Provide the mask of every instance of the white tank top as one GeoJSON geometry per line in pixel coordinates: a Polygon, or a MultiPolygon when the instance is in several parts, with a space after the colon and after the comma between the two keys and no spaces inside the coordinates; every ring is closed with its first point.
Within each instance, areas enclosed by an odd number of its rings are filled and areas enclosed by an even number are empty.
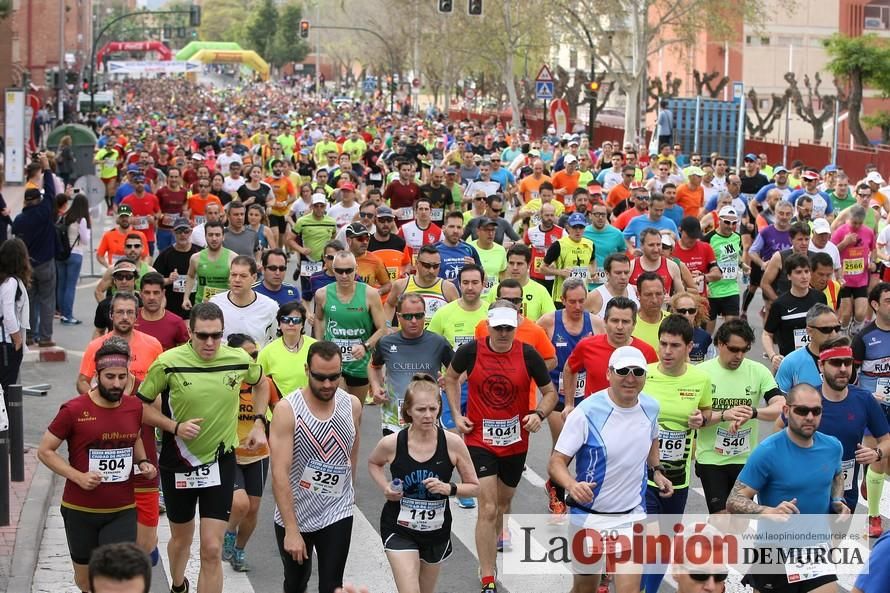
{"type": "MultiPolygon", "coordinates": [[[[594,290],[600,293],[602,300],[601,309],[596,313],[600,318],[604,319],[607,305],[614,297],[608,290],[606,284],[602,284],[594,290]]],[[[636,304],[638,309],[640,305],[637,295],[635,286],[628,284],[627,289],[627,297],[636,304]]]]}
{"type": "MultiPolygon", "coordinates": [[[[289,478],[294,502],[295,511],[301,532],[314,532],[353,515],[354,495],[350,455],[356,436],[352,413],[352,395],[338,388],[334,397],[335,405],[333,414],[326,420],[321,420],[314,416],[305,402],[301,388],[285,398],[294,412],[295,426],[293,441],[293,455],[289,478]]],[[[274,516],[276,524],[284,526],[277,505],[274,516]]]]}

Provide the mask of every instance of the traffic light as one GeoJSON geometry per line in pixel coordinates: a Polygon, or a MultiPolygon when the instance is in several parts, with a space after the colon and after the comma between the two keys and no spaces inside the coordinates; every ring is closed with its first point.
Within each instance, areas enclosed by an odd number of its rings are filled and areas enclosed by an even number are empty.
{"type": "Polygon", "coordinates": [[[438,12],[444,14],[448,14],[452,13],[453,9],[453,0],[438,0],[438,12]]]}
{"type": "Polygon", "coordinates": [[[73,87],[76,83],[78,76],[77,72],[71,70],[67,70],[65,74],[65,81],[66,85],[70,85],[73,89],[73,87]]]}
{"type": "Polygon", "coordinates": [[[199,27],[201,24],[201,6],[191,5],[189,8],[189,27],[199,27]]]}
{"type": "Polygon", "coordinates": [[[49,89],[54,88],[53,83],[53,70],[49,69],[45,69],[45,87],[49,89]]]}
{"type": "Polygon", "coordinates": [[[600,85],[598,81],[589,81],[585,86],[585,90],[586,98],[590,101],[595,101],[600,85]]]}
{"type": "Polygon", "coordinates": [[[482,16],[483,12],[483,0],[468,0],[468,15],[473,16],[482,16]]]}
{"type": "Polygon", "coordinates": [[[305,39],[309,37],[310,28],[310,24],[308,20],[300,20],[300,37],[305,39]]]}

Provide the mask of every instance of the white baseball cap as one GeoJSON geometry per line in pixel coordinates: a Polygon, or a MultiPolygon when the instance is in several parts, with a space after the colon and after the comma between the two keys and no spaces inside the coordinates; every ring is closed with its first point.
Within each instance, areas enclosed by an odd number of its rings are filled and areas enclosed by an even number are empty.
{"type": "Polygon", "coordinates": [[[518,325],[518,318],[517,313],[514,309],[505,307],[496,307],[488,311],[488,323],[490,327],[496,327],[506,325],[516,328],[518,325]]]}
{"type": "Polygon", "coordinates": [[[812,230],[813,234],[820,234],[831,233],[831,228],[829,222],[824,218],[818,218],[813,221],[812,230]]]}
{"type": "Polygon", "coordinates": [[[865,182],[873,182],[882,186],[885,182],[882,176],[876,171],[871,171],[865,178],[865,182]]]}
{"type": "Polygon", "coordinates": [[[312,194],[312,198],[311,205],[320,204],[327,204],[327,200],[324,194],[318,193],[312,194]]]}
{"type": "Polygon", "coordinates": [[[734,207],[728,205],[721,208],[718,213],[718,217],[738,217],[738,213],[734,207]]]}
{"type": "Polygon", "coordinates": [[[624,346],[616,349],[611,355],[609,361],[609,367],[613,369],[620,369],[634,367],[646,369],[648,364],[644,356],[640,350],[632,346],[624,346]]]}
{"type": "Polygon", "coordinates": [[[566,154],[563,160],[564,165],[577,162],[578,158],[571,154],[566,154]]]}

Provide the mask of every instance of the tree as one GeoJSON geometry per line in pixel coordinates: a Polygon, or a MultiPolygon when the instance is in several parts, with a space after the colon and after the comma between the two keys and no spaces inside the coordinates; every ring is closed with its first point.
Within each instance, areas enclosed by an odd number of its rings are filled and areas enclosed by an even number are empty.
{"type": "Polygon", "coordinates": [[[871,127],[876,127],[881,129],[881,142],[884,144],[890,143],[890,112],[882,110],[871,115],[862,117],[862,122],[871,127]]]}
{"type": "Polygon", "coordinates": [[[244,17],[247,13],[243,0],[204,0],[203,5],[201,25],[198,32],[201,39],[215,41],[242,42],[244,33],[244,17]]]}
{"type": "MultiPolygon", "coordinates": [[[[244,31],[244,44],[250,49],[254,50],[266,60],[270,55],[277,28],[279,16],[274,0],[261,0],[258,6],[251,12],[244,31]]],[[[298,28],[291,33],[296,35],[298,28]]]]}
{"type": "MultiPolygon", "coordinates": [[[[868,147],[870,143],[860,121],[864,87],[873,83],[884,84],[888,77],[887,72],[890,68],[890,49],[885,41],[873,35],[867,35],[851,38],[836,34],[823,42],[830,59],[825,68],[848,85],[848,121],[850,132],[856,144],[868,147]]],[[[884,85],[885,90],[890,86],[884,85]]]]}
{"type": "Polygon", "coordinates": [[[646,112],[656,112],[661,99],[670,98],[679,96],[679,90],[683,80],[674,77],[672,72],[668,71],[663,80],[659,78],[649,78],[648,99],[647,103],[646,112]]]}
{"type": "Polygon", "coordinates": [[[266,58],[273,66],[280,67],[287,63],[302,61],[308,53],[308,45],[300,39],[298,35],[302,18],[302,9],[300,5],[292,1],[279,8],[280,14],[276,32],[266,58]]]}
{"type": "Polygon", "coordinates": [[[759,98],[756,90],[752,88],[747,95],[751,107],[746,116],[746,126],[748,134],[754,137],[761,138],[765,137],[773,130],[775,123],[782,114],[785,109],[786,103],[791,91],[786,89],[784,95],[772,94],[770,107],[765,114],[761,115],[759,104],[759,98]]]}
{"type": "Polygon", "coordinates": [[[840,108],[845,107],[847,102],[845,96],[838,90],[838,95],[824,95],[820,92],[821,76],[818,72],[814,75],[815,84],[812,83],[808,75],[804,75],[804,86],[806,90],[806,98],[802,93],[794,73],[788,72],[784,77],[789,86],[790,99],[798,116],[813,127],[813,139],[816,144],[820,143],[824,135],[824,125],[834,117],[835,101],[840,97],[840,108]]]}
{"type": "Polygon", "coordinates": [[[710,98],[718,98],[721,92],[730,81],[729,77],[723,76],[718,72],[714,71],[706,73],[703,73],[697,70],[693,70],[693,77],[696,96],[706,96],[710,98]],[[716,85],[710,84],[717,79],[716,85]]]}
{"type": "MultiPolygon", "coordinates": [[[[648,59],[663,49],[674,46],[692,47],[701,42],[703,32],[707,32],[709,41],[732,38],[741,19],[756,26],[765,21],[767,11],[773,5],[765,0],[740,0],[731,4],[720,0],[613,0],[609,2],[598,0],[556,0],[549,13],[556,27],[565,32],[566,37],[585,45],[595,58],[598,65],[611,73],[612,79],[626,97],[624,142],[634,142],[639,140],[641,94],[649,90],[645,85],[648,59]]],[[[785,2],[785,11],[793,7],[795,2],[785,2]]]]}

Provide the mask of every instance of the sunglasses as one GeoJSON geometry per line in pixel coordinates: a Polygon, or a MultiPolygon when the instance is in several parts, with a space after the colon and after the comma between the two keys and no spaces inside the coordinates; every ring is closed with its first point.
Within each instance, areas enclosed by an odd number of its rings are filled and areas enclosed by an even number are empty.
{"type": "Polygon", "coordinates": [[[647,372],[645,368],[635,367],[624,367],[626,368],[614,369],[612,370],[620,376],[628,376],[631,372],[634,377],[640,378],[645,376],[647,372]]]}
{"type": "Polygon", "coordinates": [[[836,333],[841,331],[841,325],[835,325],[833,326],[807,326],[810,328],[816,330],[825,335],[830,335],[828,334],[836,333]]]}
{"type": "Polygon", "coordinates": [[[739,222],[736,220],[724,219],[720,219],[722,223],[733,226],[734,226],[739,222]]]}
{"type": "Polygon", "coordinates": [[[820,406],[811,407],[803,406],[791,406],[790,408],[793,413],[798,416],[805,417],[812,413],[813,417],[819,417],[822,413],[824,409],[820,406]]]}
{"type": "Polygon", "coordinates": [[[201,188],[208,188],[211,186],[208,184],[199,184],[198,187],[201,188]]]}
{"type": "Polygon", "coordinates": [[[838,368],[847,366],[852,367],[853,365],[853,360],[849,358],[834,358],[832,359],[826,359],[825,363],[838,368]]]}
{"type": "Polygon", "coordinates": [[[286,266],[285,266],[266,265],[265,269],[274,272],[282,272],[286,271],[286,266]]]}
{"type": "Polygon", "coordinates": [[[302,324],[304,320],[302,317],[290,316],[283,316],[279,318],[279,323],[282,323],[286,325],[297,325],[302,324]]]}
{"type": "Polygon", "coordinates": [[[399,317],[406,320],[422,320],[425,316],[425,312],[419,312],[417,313],[398,313],[399,317]]]}
{"type": "Polygon", "coordinates": [[[323,374],[314,372],[310,370],[309,373],[312,378],[317,381],[322,383],[330,381],[331,382],[338,382],[343,373],[339,372],[330,374],[323,374]]]}
{"type": "Polygon", "coordinates": [[[174,232],[177,234],[187,234],[192,232],[192,229],[190,228],[186,229],[182,228],[183,229],[176,229],[174,232]]]}
{"type": "Polygon", "coordinates": [[[134,280],[136,276],[134,273],[115,273],[111,276],[116,280],[134,280]]]}
{"type": "Polygon", "coordinates": [[[125,244],[125,248],[128,249],[141,249],[143,245],[139,244],[125,244]]]}
{"type": "Polygon", "coordinates": [[[700,582],[705,582],[712,578],[713,578],[715,582],[722,582],[726,580],[729,574],[725,573],[717,573],[713,574],[705,573],[693,573],[689,573],[689,577],[695,581],[700,582]]]}
{"type": "Polygon", "coordinates": [[[350,275],[354,274],[355,270],[355,268],[334,268],[333,270],[335,274],[344,275],[350,275]]]}
{"type": "Polygon", "coordinates": [[[367,218],[371,219],[374,218],[375,214],[373,213],[367,212],[363,212],[359,214],[361,218],[367,218]]]}
{"type": "Polygon", "coordinates": [[[505,300],[510,302],[515,305],[520,305],[523,301],[523,297],[499,297],[499,300],[505,300]]]}
{"type": "Polygon", "coordinates": [[[334,260],[334,255],[325,255],[324,258],[326,261],[330,261],[334,260]]]}
{"type": "MultiPolygon", "coordinates": [[[[678,313],[684,315],[694,314],[698,312],[698,308],[678,308],[674,310],[678,313]]],[[[667,245],[663,244],[664,247],[669,247],[671,246],[667,245]]]]}
{"type": "Polygon", "coordinates": [[[418,263],[424,267],[425,269],[429,269],[431,270],[440,268],[441,264],[439,263],[430,262],[426,262],[418,260],[418,263]]]}
{"type": "Polygon", "coordinates": [[[224,333],[221,331],[217,332],[193,332],[194,337],[201,341],[216,340],[222,340],[224,333]]]}

